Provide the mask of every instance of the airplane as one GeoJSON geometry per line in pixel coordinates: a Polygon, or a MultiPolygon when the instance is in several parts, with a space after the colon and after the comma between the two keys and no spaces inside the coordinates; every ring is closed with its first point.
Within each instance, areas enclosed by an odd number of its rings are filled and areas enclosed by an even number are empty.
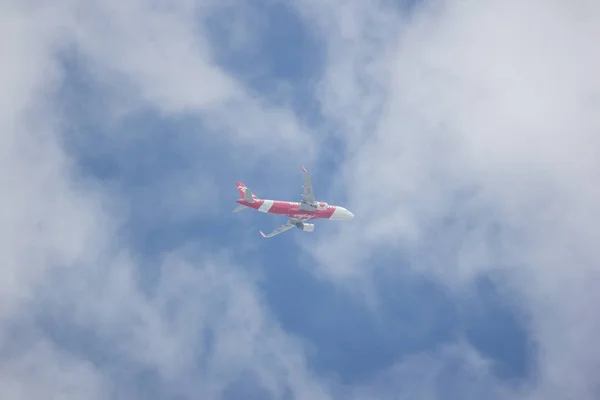
{"type": "Polygon", "coordinates": [[[259,231],[263,238],[270,238],[294,227],[306,232],[313,232],[315,228],[315,224],[307,223],[306,221],[319,219],[342,220],[353,220],[354,214],[344,207],[331,205],[324,202],[316,202],[309,174],[305,168],[301,166],[304,176],[304,181],[302,197],[300,202],[282,201],[274,200],[260,199],[249,190],[246,185],[241,182],[235,182],[241,198],[235,201],[239,204],[232,212],[238,212],[247,208],[251,208],[264,213],[279,215],[284,215],[289,218],[288,222],[266,235],[261,231],[259,231]]]}

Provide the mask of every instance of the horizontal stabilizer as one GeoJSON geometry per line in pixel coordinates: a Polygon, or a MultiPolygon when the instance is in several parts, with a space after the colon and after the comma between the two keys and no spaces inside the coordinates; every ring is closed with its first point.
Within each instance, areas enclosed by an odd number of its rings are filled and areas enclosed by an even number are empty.
{"type": "Polygon", "coordinates": [[[233,212],[236,213],[248,207],[244,205],[240,205],[234,209],[233,212]]]}

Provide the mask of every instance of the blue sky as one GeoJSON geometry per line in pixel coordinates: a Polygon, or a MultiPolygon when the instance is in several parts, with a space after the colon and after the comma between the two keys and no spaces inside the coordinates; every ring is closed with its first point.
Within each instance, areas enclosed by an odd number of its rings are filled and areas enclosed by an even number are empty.
{"type": "Polygon", "coordinates": [[[265,399],[532,399],[597,398],[600,349],[593,340],[600,323],[594,309],[598,271],[594,244],[600,232],[590,219],[600,215],[600,196],[592,183],[600,168],[596,155],[598,77],[593,73],[600,60],[592,54],[594,21],[579,19],[591,11],[498,1],[472,2],[207,1],[173,2],[115,1],[0,6],[5,57],[9,62],[0,79],[12,97],[2,102],[0,121],[4,136],[2,248],[6,258],[0,297],[0,397],[30,399],[48,396],[94,399],[265,399]],[[285,220],[249,211],[232,214],[238,194],[234,183],[241,180],[261,198],[298,200],[302,190],[301,164],[308,167],[318,199],[350,208],[357,216],[352,222],[319,222],[313,234],[293,230],[267,241],[257,231],[272,230],[285,220]]]}

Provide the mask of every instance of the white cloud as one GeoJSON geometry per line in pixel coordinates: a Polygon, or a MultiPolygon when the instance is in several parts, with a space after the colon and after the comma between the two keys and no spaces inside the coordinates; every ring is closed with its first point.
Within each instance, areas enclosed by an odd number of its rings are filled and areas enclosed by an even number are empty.
{"type": "Polygon", "coordinates": [[[377,399],[382,398],[412,399],[417,398],[427,400],[446,398],[458,398],[475,399],[480,398],[499,399],[508,398],[510,392],[501,387],[491,378],[490,369],[491,365],[466,343],[459,343],[451,345],[446,345],[432,351],[406,358],[388,368],[367,384],[355,386],[344,392],[341,398],[377,399]]]}
{"type": "MultiPolygon", "coordinates": [[[[217,67],[195,21],[230,3],[93,2],[15,3],[0,5],[0,53],[5,61],[0,68],[0,85],[8,93],[0,101],[2,214],[0,232],[3,266],[0,290],[0,395],[25,399],[56,395],[73,398],[144,397],[132,376],[139,372],[154,371],[167,394],[214,397],[249,371],[260,377],[260,384],[278,398],[288,385],[298,398],[327,398],[330,389],[341,397],[379,397],[403,392],[436,398],[442,395],[432,389],[456,359],[466,366],[451,390],[476,398],[492,390],[498,397],[563,398],[591,399],[597,390],[600,349],[593,342],[600,325],[595,308],[598,261],[593,247],[598,237],[599,193],[594,181],[600,169],[597,154],[599,62],[594,40],[600,34],[595,2],[434,2],[407,17],[392,12],[388,2],[357,1],[346,3],[307,0],[298,6],[304,17],[326,37],[330,57],[319,94],[328,121],[337,121],[339,137],[350,147],[341,178],[348,186],[349,206],[358,216],[352,224],[324,225],[313,254],[323,263],[318,272],[353,290],[357,281],[371,283],[372,263],[365,262],[379,249],[401,250],[416,271],[428,274],[458,290],[481,272],[505,267],[510,286],[529,320],[528,330],[540,347],[532,390],[507,388],[489,372],[487,363],[468,344],[399,362],[363,387],[340,388],[310,374],[302,346],[278,327],[256,288],[254,278],[226,258],[211,256],[211,252],[176,252],[162,262],[155,293],[141,291],[137,275],[149,267],[120,241],[117,228],[126,216],[107,189],[81,180],[59,141],[65,123],[56,116],[52,97],[64,74],[56,55],[72,46],[83,55],[94,78],[111,87],[113,119],[149,106],[170,117],[188,113],[201,116],[211,132],[242,146],[247,157],[294,157],[288,149],[313,157],[313,142],[291,110],[252,96],[239,81],[217,67]],[[35,313],[96,333],[94,339],[119,361],[102,365],[52,340],[35,313]],[[440,228],[440,220],[454,213],[460,223],[440,228]],[[323,238],[339,227],[337,235],[323,238]]],[[[194,192],[169,208],[198,200],[194,192]]],[[[183,178],[172,191],[188,183],[183,178]]]]}
{"type": "MultiPolygon", "coordinates": [[[[368,261],[380,250],[394,248],[408,260],[412,269],[435,277],[459,290],[478,274],[503,267],[525,313],[530,316],[528,329],[539,345],[538,384],[532,394],[535,398],[595,398],[599,385],[600,348],[591,339],[600,327],[600,318],[590,306],[600,300],[590,282],[597,281],[600,272],[594,243],[600,238],[597,221],[600,210],[600,193],[594,181],[600,172],[598,157],[600,120],[598,112],[600,58],[594,38],[600,36],[599,9],[595,2],[528,2],[494,1],[432,2],[419,6],[413,14],[391,18],[389,4],[357,1],[349,8],[337,14],[338,2],[312,2],[313,15],[332,15],[328,24],[322,26],[328,37],[332,59],[323,88],[324,109],[340,122],[340,135],[353,145],[342,168],[348,189],[349,205],[357,216],[352,226],[326,227],[336,233],[308,245],[323,265],[318,272],[339,282],[364,282],[376,264],[368,261]],[[394,35],[377,37],[370,28],[375,25],[378,31],[394,35]],[[447,217],[454,217],[453,225],[441,224],[447,217]],[[383,104],[374,113],[372,104],[383,104]]],[[[386,268],[406,268],[398,264],[386,268]]]]}
{"type": "MultiPolygon", "coordinates": [[[[82,3],[65,1],[61,7],[40,5],[36,9],[39,16],[54,34],[56,49],[64,51],[77,51],[86,67],[93,73],[93,79],[104,84],[114,97],[115,105],[111,110],[114,117],[118,118],[137,111],[141,107],[151,107],[164,116],[173,117],[189,115],[201,117],[206,128],[203,132],[226,137],[251,144],[256,154],[261,155],[280,146],[292,146],[310,156],[314,150],[310,133],[289,109],[274,102],[259,98],[215,62],[218,45],[237,50],[240,46],[236,39],[241,33],[232,32],[228,40],[217,44],[209,42],[206,22],[215,15],[231,13],[236,29],[250,29],[257,13],[248,13],[243,19],[239,10],[252,9],[246,5],[239,7],[229,2],[199,1],[179,2],[175,5],[134,0],[130,2],[104,1],[82,3]]],[[[251,31],[245,36],[252,37],[251,31]]]]}
{"type": "MultiPolygon", "coordinates": [[[[143,292],[139,275],[158,268],[134,254],[118,230],[128,216],[112,189],[84,179],[62,146],[65,133],[61,130],[72,122],[60,118],[54,99],[65,72],[57,57],[73,45],[86,59],[94,80],[106,79],[116,101],[129,107],[126,112],[149,105],[171,117],[184,112],[202,116],[209,125],[225,126],[229,131],[219,133],[256,151],[247,154],[246,161],[284,145],[310,150],[311,142],[291,111],[253,99],[239,82],[215,66],[194,20],[196,12],[207,12],[187,2],[157,10],[159,3],[125,2],[64,2],[45,5],[41,2],[17,2],[0,5],[0,52],[4,61],[0,71],[0,81],[6,95],[0,100],[2,223],[0,227],[0,250],[3,255],[0,304],[0,397],[18,399],[51,398],[148,398],[140,386],[138,374],[155,372],[160,390],[152,395],[216,398],[245,373],[253,373],[260,378],[253,383],[278,398],[287,390],[302,398],[326,398],[326,389],[309,374],[302,346],[278,326],[258,292],[254,278],[211,250],[174,252],[162,262],[155,292],[143,292]],[[271,132],[284,132],[267,141],[258,139],[271,132]]],[[[198,194],[191,191],[168,206],[187,208],[198,199],[198,194]]],[[[112,110],[116,122],[123,114],[112,110]]],[[[186,186],[190,183],[184,179],[177,185],[186,186]]]]}
{"type": "Polygon", "coordinates": [[[9,361],[2,361],[2,374],[0,374],[1,393],[3,397],[18,400],[22,400],[51,396],[55,397],[100,399],[109,397],[110,389],[110,384],[97,374],[93,366],[85,360],[73,358],[63,354],[42,338],[29,342],[27,347],[18,349],[18,354],[12,355],[9,361]]]}

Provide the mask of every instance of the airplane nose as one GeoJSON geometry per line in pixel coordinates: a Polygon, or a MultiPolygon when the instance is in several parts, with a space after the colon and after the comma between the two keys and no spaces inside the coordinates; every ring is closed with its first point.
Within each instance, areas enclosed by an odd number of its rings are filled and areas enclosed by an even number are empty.
{"type": "Polygon", "coordinates": [[[337,220],[350,220],[354,219],[354,214],[347,209],[343,207],[339,206],[336,206],[333,215],[331,215],[330,219],[337,220]]]}
{"type": "Polygon", "coordinates": [[[341,212],[342,210],[341,216],[343,220],[351,220],[354,218],[354,214],[347,209],[342,207],[341,208],[341,212]]]}

